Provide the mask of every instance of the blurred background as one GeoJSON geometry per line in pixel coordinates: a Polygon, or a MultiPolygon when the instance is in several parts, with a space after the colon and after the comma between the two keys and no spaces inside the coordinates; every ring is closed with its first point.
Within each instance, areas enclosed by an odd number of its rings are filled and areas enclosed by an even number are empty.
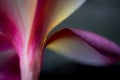
{"type": "MultiPolygon", "coordinates": [[[[56,27],[52,32],[53,32],[61,28],[68,27],[80,28],[83,29],[94,32],[105,37],[106,37],[114,42],[120,46],[120,0],[87,0],[86,3],[73,14],[63,22],[56,27]]],[[[46,49],[44,55],[43,62],[42,71],[40,75],[40,80],[61,79],[65,80],[63,79],[84,80],[88,79],[91,80],[104,80],[108,79],[115,80],[119,80],[120,78],[120,67],[119,63],[110,66],[100,67],[89,66],[77,63],[65,57],[53,52],[46,49]]]]}

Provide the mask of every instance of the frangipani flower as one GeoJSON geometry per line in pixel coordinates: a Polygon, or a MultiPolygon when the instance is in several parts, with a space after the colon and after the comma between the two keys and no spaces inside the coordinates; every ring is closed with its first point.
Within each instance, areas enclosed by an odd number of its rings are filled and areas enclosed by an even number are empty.
{"type": "Polygon", "coordinates": [[[119,60],[120,58],[120,47],[114,43],[94,33],[83,30],[70,28],[67,28],[60,30],[48,37],[47,36],[50,31],[69,16],[86,1],[84,0],[0,0],[0,80],[37,80],[40,72],[41,66],[42,55],[45,47],[54,51],[62,54],[67,57],[79,62],[86,64],[98,66],[107,65],[115,62],[119,60]]]}

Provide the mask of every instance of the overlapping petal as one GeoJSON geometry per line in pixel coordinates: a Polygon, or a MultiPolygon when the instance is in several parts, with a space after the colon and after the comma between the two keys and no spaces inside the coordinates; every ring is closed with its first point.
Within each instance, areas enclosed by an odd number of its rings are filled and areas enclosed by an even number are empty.
{"type": "Polygon", "coordinates": [[[35,17],[34,19],[32,28],[30,38],[31,36],[29,44],[30,43],[32,43],[39,42],[41,46],[41,43],[46,37],[49,32],[55,27],[68,17],[77,9],[86,1],[84,0],[68,0],[70,1],[64,0],[38,0],[37,6],[36,9],[35,17]],[[33,39],[35,40],[32,40],[33,39]]]}
{"type": "Polygon", "coordinates": [[[49,39],[47,43],[47,48],[63,55],[68,57],[69,58],[76,60],[78,62],[84,63],[85,64],[98,66],[111,64],[115,62],[116,61],[120,60],[120,47],[114,43],[98,35],[97,35],[94,33],[83,30],[77,29],[67,28],[62,30],[61,30],[52,35],[49,39]]]}
{"type": "MultiPolygon", "coordinates": [[[[28,79],[37,78],[39,74],[35,75],[37,71],[39,73],[40,64],[41,56],[42,53],[44,48],[44,40],[47,35],[51,29],[52,29],[61,22],[69,16],[79,7],[83,4],[85,0],[74,0],[76,1],[70,0],[69,1],[63,0],[21,0],[0,0],[0,34],[4,35],[12,45],[12,48],[9,48],[9,45],[5,39],[5,42],[1,40],[1,44],[3,42],[0,47],[2,51],[0,57],[4,57],[2,58],[5,59],[0,62],[6,64],[0,64],[5,67],[4,68],[8,66],[6,63],[9,60],[11,64],[9,64],[9,66],[13,66],[14,64],[16,65],[18,64],[18,60],[17,62],[11,61],[11,58],[14,58],[15,56],[19,57],[20,61],[20,64],[22,79],[28,79]],[[28,75],[29,71],[32,72],[30,77],[29,75],[28,75]],[[5,45],[5,50],[2,50],[2,49],[5,45]],[[37,66],[37,70],[35,70],[36,68],[37,66]],[[14,54],[18,53],[17,54],[17,55],[14,54]],[[13,65],[11,65],[12,64],[13,62],[13,65]]],[[[14,70],[10,68],[7,69],[0,72],[6,72],[3,74],[9,74],[9,76],[8,78],[12,77],[12,73],[8,70],[14,70]]],[[[2,36],[1,39],[4,39],[2,36]]],[[[14,80],[13,78],[10,79],[14,80]]]]}
{"type": "Polygon", "coordinates": [[[6,0],[1,0],[0,3],[0,22],[0,31],[2,31],[2,33],[6,34],[6,36],[10,37],[12,40],[18,53],[20,53],[24,52],[24,50],[21,52],[20,48],[22,48],[24,47],[26,51],[28,48],[28,46],[34,46],[36,42],[41,44],[42,43],[44,38],[49,32],[52,29],[61,22],[69,16],[86,1],[84,0],[74,0],[76,1],[70,0],[69,1],[63,0],[28,0],[10,0],[12,1],[6,0]],[[17,47],[16,45],[17,43],[17,47]]]}
{"type": "Polygon", "coordinates": [[[21,52],[21,49],[19,49],[26,45],[25,43],[27,43],[29,37],[30,31],[34,17],[35,10],[36,6],[36,2],[38,1],[34,0],[29,0],[31,1],[27,0],[26,1],[22,0],[10,0],[12,1],[6,0],[1,0],[0,3],[0,30],[2,34],[3,34],[10,39],[11,39],[11,40],[15,47],[18,54],[21,52]],[[24,38],[25,37],[27,38],[24,38]]]}
{"type": "MultiPolygon", "coordinates": [[[[18,64],[20,59],[22,79],[33,79],[31,78],[37,79],[39,71],[41,59],[41,55],[45,46],[45,43],[46,37],[51,30],[68,17],[78,8],[86,1],[84,0],[68,0],[70,1],[64,0],[13,0],[1,0],[0,3],[0,36],[1,34],[0,38],[0,59],[1,57],[0,66],[1,70],[0,71],[0,79],[6,80],[7,79],[16,80],[20,79],[20,73],[19,71],[20,69],[18,64]],[[33,73],[30,74],[31,76],[28,75],[29,71],[33,73]],[[38,71],[34,70],[37,69],[38,71]]],[[[91,65],[107,65],[117,61],[120,60],[120,47],[114,43],[100,36],[90,32],[82,30],[68,28],[57,32],[50,37],[47,41],[47,48],[48,48],[56,52],[58,52],[66,56],[79,62],[84,63],[91,65]]]]}

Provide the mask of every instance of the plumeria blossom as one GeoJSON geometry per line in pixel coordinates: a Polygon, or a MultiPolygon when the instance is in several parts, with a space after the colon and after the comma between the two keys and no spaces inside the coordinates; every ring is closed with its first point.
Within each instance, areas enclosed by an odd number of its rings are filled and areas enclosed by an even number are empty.
{"type": "Polygon", "coordinates": [[[41,67],[42,57],[45,47],[51,50],[61,54],[69,58],[81,63],[90,65],[101,66],[108,65],[116,62],[119,61],[120,57],[120,47],[116,44],[94,33],[87,31],[79,29],[69,28],[65,28],[56,32],[50,36],[48,36],[49,32],[55,27],[68,17],[86,1],[84,0],[0,0],[0,80],[37,80],[40,72],[41,67]]]}

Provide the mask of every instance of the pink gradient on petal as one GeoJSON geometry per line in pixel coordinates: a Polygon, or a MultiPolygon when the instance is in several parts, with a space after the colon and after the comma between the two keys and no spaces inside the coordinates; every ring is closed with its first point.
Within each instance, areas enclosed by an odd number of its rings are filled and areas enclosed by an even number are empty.
{"type": "Polygon", "coordinates": [[[103,54],[103,55],[108,56],[112,58],[120,60],[120,47],[116,44],[106,38],[105,38],[94,33],[79,29],[70,28],[68,28],[82,39],[92,46],[93,47],[98,51],[103,54]]]}
{"type": "Polygon", "coordinates": [[[13,23],[11,19],[10,19],[6,13],[0,11],[0,30],[1,34],[9,39],[10,42],[11,40],[11,43],[15,46],[16,50],[17,52],[18,50],[18,54],[19,53],[21,46],[21,36],[17,27],[15,26],[17,25],[13,23]]]}

